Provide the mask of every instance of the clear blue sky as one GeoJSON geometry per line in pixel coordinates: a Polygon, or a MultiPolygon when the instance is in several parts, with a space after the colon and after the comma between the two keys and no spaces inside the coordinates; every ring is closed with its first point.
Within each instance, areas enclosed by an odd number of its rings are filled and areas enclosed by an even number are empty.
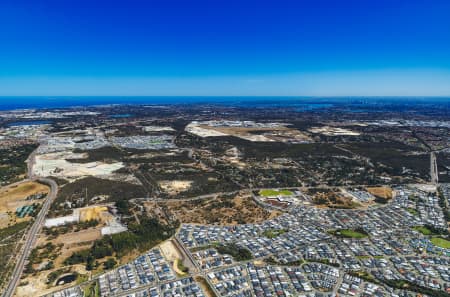
{"type": "Polygon", "coordinates": [[[159,1],[39,0],[1,0],[0,5],[0,95],[314,95],[318,96],[373,95],[429,95],[450,96],[450,0],[367,0],[251,1],[217,0],[201,1],[189,0],[179,1],[163,0],[159,1]]]}

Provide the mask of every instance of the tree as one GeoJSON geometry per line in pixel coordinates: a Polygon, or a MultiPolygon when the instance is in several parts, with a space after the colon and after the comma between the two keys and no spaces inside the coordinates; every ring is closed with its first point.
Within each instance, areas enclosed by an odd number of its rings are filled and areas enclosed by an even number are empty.
{"type": "Polygon", "coordinates": [[[104,269],[107,270],[112,269],[117,265],[117,261],[113,258],[109,258],[104,262],[103,266],[104,264],[104,269]]]}

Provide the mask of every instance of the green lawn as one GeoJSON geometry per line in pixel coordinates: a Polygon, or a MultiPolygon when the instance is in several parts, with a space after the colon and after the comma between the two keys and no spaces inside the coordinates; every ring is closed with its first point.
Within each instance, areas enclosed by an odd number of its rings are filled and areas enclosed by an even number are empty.
{"type": "Polygon", "coordinates": [[[435,245],[442,248],[449,249],[450,249],[450,241],[443,238],[437,237],[433,237],[432,239],[431,237],[431,242],[435,245]]]}
{"type": "Polygon", "coordinates": [[[263,189],[265,190],[260,190],[259,194],[262,196],[268,197],[269,196],[279,196],[277,195],[285,196],[289,196],[294,194],[291,191],[287,190],[279,190],[267,189],[263,189]]]}
{"type": "Polygon", "coordinates": [[[406,210],[413,215],[418,215],[418,213],[416,209],[412,208],[407,208],[406,210]]]}
{"type": "Polygon", "coordinates": [[[280,235],[285,233],[287,231],[283,229],[268,229],[263,232],[262,235],[268,238],[274,238],[280,235]]]}
{"type": "Polygon", "coordinates": [[[361,232],[363,231],[359,231],[348,229],[341,229],[337,230],[331,230],[327,232],[336,236],[349,238],[353,238],[360,239],[368,237],[368,234],[361,232]]]}
{"type": "Polygon", "coordinates": [[[431,230],[424,226],[417,226],[412,228],[417,231],[418,231],[424,235],[431,235],[434,233],[431,230]]]}

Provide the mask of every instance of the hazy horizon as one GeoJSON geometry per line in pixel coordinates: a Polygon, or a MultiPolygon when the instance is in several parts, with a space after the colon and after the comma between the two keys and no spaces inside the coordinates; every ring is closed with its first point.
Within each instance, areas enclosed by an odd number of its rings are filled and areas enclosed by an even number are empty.
{"type": "Polygon", "coordinates": [[[54,96],[58,95],[79,96],[181,96],[450,96],[450,2],[439,0],[429,3],[420,0],[402,1],[292,1],[263,2],[259,1],[193,1],[189,2],[179,1],[168,3],[138,0],[126,4],[107,1],[78,1],[74,2],[47,0],[20,3],[6,0],[0,11],[0,66],[0,96],[54,96]]]}

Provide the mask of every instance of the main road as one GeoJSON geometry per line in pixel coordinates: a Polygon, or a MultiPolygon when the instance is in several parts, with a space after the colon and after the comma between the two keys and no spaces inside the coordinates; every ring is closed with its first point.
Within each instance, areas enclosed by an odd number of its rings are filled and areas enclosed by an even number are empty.
{"type": "Polygon", "coordinates": [[[23,246],[19,255],[9,283],[2,297],[11,297],[14,293],[20,279],[23,270],[27,262],[28,257],[32,249],[36,242],[39,233],[43,225],[45,218],[50,207],[57,194],[58,188],[56,182],[50,179],[45,178],[41,178],[36,181],[50,185],[50,190],[43,205],[32,226],[29,230],[26,237],[26,241],[23,246]]]}
{"type": "Polygon", "coordinates": [[[2,296],[5,297],[9,297],[13,296],[20,279],[21,275],[26,264],[30,253],[36,242],[39,233],[44,223],[45,218],[52,203],[57,196],[58,186],[54,180],[47,178],[36,178],[33,174],[32,168],[34,164],[36,151],[34,151],[29,157],[27,161],[28,169],[28,180],[41,182],[50,186],[50,191],[46,197],[41,209],[27,233],[24,244],[19,253],[18,258],[9,283],[2,296]]]}

